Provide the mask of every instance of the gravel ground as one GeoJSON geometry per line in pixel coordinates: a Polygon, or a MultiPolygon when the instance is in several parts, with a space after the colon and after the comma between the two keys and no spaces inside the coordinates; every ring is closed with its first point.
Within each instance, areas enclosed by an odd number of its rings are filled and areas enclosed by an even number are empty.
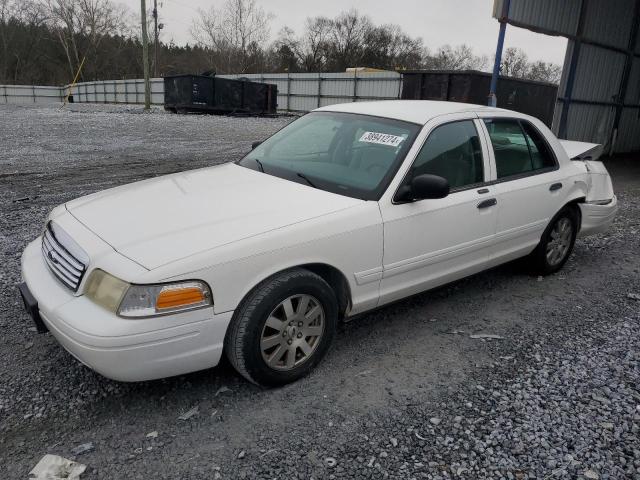
{"type": "Polygon", "coordinates": [[[608,162],[622,207],[609,233],[578,241],[572,258],[560,273],[546,278],[528,277],[515,265],[507,265],[373,312],[341,327],[334,347],[322,365],[306,379],[281,389],[264,391],[241,380],[228,365],[176,378],[133,384],[110,382],[74,361],[49,335],[35,335],[14,288],[20,279],[19,256],[26,243],[37,235],[49,210],[55,205],[90,192],[152,176],[232,160],[248,150],[250,143],[282,127],[290,118],[267,119],[169,115],[159,111],[142,115],[137,107],[77,106],[65,108],[0,106],[0,208],[0,284],[5,292],[0,298],[0,471],[5,479],[23,478],[46,452],[73,458],[89,466],[82,479],[146,478],[317,478],[535,478],[640,479],[640,300],[633,294],[640,294],[640,162],[638,158],[608,162]],[[502,339],[473,339],[476,333],[496,334],[502,339]],[[197,406],[197,411],[185,421],[177,418],[197,406]],[[92,445],[84,452],[74,449],[90,441],[92,445]]]}

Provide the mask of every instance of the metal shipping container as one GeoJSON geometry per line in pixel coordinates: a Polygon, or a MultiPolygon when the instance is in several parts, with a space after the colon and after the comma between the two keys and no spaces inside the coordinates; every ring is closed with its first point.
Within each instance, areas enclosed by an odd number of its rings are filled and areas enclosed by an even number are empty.
{"type": "MultiPolygon", "coordinates": [[[[491,74],[478,71],[458,71],[423,70],[403,72],[403,78],[402,99],[418,99],[441,100],[487,105],[491,74]]],[[[558,87],[554,84],[500,76],[497,87],[497,106],[531,115],[543,121],[546,125],[551,126],[558,87]]]]}
{"type": "Polygon", "coordinates": [[[165,109],[174,112],[185,112],[189,111],[215,113],[275,114],[277,107],[277,89],[275,85],[253,82],[247,79],[241,79],[235,80],[202,75],[178,75],[165,77],[164,82],[165,109]]]}

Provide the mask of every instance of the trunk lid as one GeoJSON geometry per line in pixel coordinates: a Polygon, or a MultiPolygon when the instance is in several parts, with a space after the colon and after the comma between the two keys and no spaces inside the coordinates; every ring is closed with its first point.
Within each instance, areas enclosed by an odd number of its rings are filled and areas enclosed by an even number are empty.
{"type": "Polygon", "coordinates": [[[571,160],[597,160],[602,154],[603,150],[603,146],[599,144],[566,140],[558,140],[571,160]]]}

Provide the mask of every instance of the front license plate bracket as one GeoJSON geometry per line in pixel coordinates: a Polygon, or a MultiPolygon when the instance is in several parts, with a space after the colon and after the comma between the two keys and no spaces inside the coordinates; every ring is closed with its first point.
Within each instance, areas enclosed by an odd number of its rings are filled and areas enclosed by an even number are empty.
{"type": "Polygon", "coordinates": [[[26,283],[21,283],[18,288],[23,301],[24,307],[27,313],[31,318],[36,327],[38,333],[45,333],[49,331],[40,314],[37,301],[30,291],[26,283]]]}

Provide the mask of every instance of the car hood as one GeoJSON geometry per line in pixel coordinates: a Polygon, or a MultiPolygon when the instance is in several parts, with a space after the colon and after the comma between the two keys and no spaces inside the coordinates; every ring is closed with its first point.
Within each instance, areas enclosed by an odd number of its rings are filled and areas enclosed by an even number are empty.
{"type": "Polygon", "coordinates": [[[324,191],[232,164],[218,166],[150,179],[101,192],[69,202],[66,207],[74,217],[119,252],[148,269],[152,269],[183,258],[236,241],[325,215],[360,204],[360,200],[324,191]]]}

